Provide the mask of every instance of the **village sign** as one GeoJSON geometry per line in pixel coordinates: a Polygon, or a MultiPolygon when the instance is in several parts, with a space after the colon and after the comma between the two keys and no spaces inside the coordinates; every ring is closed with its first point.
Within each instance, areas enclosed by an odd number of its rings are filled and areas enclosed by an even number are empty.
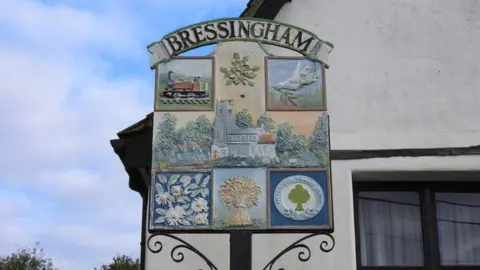
{"type": "Polygon", "coordinates": [[[297,257],[304,263],[310,258],[310,250],[302,241],[317,235],[324,235],[332,242],[322,241],[319,248],[326,253],[334,247],[332,188],[330,166],[330,133],[326,97],[325,70],[328,66],[328,56],[333,48],[332,44],[322,40],[313,33],[292,25],[269,20],[249,18],[228,18],[203,22],[179,29],[148,45],[148,50],[151,54],[150,68],[155,70],[155,85],[151,177],[148,208],[148,229],[151,234],[147,240],[147,246],[151,253],[161,253],[163,244],[154,237],[165,236],[182,243],[172,249],[172,260],[179,263],[184,260],[173,257],[177,248],[186,248],[202,257],[210,269],[215,270],[216,266],[197,249],[173,234],[182,232],[195,233],[228,233],[245,232],[312,233],[293,243],[267,264],[264,269],[271,269],[278,259],[290,250],[300,247],[307,251],[297,257]],[[205,56],[181,56],[187,51],[211,44],[217,44],[216,50],[205,56]],[[271,49],[276,47],[284,51],[272,53],[271,49]]]}

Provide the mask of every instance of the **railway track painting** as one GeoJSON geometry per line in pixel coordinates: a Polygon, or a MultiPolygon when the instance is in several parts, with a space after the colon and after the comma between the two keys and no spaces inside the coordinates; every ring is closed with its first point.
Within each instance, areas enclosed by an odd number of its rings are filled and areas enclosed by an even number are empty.
{"type": "Polygon", "coordinates": [[[173,99],[160,99],[159,102],[163,104],[206,104],[210,104],[211,100],[210,98],[177,98],[173,99]]]}

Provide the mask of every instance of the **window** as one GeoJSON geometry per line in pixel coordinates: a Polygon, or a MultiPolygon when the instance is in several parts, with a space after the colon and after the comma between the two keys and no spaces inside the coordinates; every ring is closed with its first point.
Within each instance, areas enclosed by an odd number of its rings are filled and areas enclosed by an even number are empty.
{"type": "Polygon", "coordinates": [[[441,183],[355,182],[354,187],[355,209],[355,223],[357,258],[357,269],[423,269],[427,270],[440,269],[480,269],[480,183],[464,182],[441,183]]]}

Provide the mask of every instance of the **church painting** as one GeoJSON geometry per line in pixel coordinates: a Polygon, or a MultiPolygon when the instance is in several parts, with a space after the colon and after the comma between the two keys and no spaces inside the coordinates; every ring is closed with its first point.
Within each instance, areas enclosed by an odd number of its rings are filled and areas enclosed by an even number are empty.
{"type": "Polygon", "coordinates": [[[322,111],[326,110],[326,101],[324,77],[324,65],[302,57],[273,57],[269,56],[265,58],[266,74],[266,107],[267,111],[301,111],[305,110],[318,111],[322,111]]]}
{"type": "Polygon", "coordinates": [[[257,116],[253,116],[246,110],[236,110],[233,100],[216,100],[215,113],[207,112],[200,114],[193,112],[155,113],[152,164],[154,168],[162,170],[183,170],[221,168],[245,168],[249,167],[258,168],[306,168],[329,167],[329,132],[328,115],[322,112],[264,112],[257,116]]]}
{"type": "Polygon", "coordinates": [[[254,160],[267,164],[276,159],[276,134],[272,133],[264,123],[259,122],[255,125],[245,120],[246,114],[248,115],[248,111],[235,112],[235,107],[232,100],[217,101],[215,118],[213,126],[213,142],[211,148],[214,158],[211,162],[218,167],[230,167],[230,165],[236,164],[238,160],[243,160],[240,162],[251,163],[247,161],[254,160]]]}
{"type": "Polygon", "coordinates": [[[214,86],[214,71],[214,57],[176,57],[170,61],[159,64],[156,68],[157,74],[155,97],[155,111],[206,111],[213,110],[214,86]]]}

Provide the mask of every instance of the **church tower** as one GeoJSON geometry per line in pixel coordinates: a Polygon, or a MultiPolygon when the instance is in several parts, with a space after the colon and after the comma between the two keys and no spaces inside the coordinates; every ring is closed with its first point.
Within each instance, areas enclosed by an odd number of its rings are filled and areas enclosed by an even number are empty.
{"type": "Polygon", "coordinates": [[[236,123],[236,118],[235,113],[234,106],[231,100],[217,100],[216,103],[215,115],[214,124],[214,137],[213,144],[222,144],[226,143],[226,135],[237,128],[236,123]]]}
{"type": "Polygon", "coordinates": [[[224,116],[226,109],[224,105],[223,101],[216,100],[215,113],[214,125],[213,130],[214,128],[213,135],[214,133],[213,143],[218,145],[221,144],[225,144],[226,142],[226,120],[224,116]]]}

